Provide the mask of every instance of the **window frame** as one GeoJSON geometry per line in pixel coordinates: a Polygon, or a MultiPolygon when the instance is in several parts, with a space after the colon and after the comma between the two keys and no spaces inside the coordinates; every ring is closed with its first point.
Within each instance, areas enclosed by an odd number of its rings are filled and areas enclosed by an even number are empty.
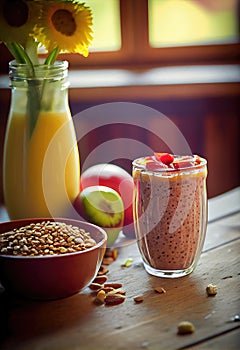
{"type": "MultiPolygon", "coordinates": [[[[78,54],[60,54],[59,59],[68,61],[71,69],[75,69],[82,70],[92,68],[100,69],[113,68],[119,68],[132,69],[158,67],[197,65],[222,64],[239,64],[240,60],[240,43],[205,45],[154,48],[149,45],[148,36],[148,0],[119,0],[120,12],[120,18],[122,45],[120,49],[115,51],[94,52],[90,52],[88,57],[86,58],[78,54]]],[[[11,56],[5,48],[1,44],[0,47],[2,53],[0,61],[1,65],[0,70],[4,72],[7,67],[11,56]]],[[[240,3],[238,9],[238,16],[239,18],[240,3]]]]}
{"type": "Polygon", "coordinates": [[[126,67],[150,65],[151,66],[162,66],[198,64],[218,64],[226,63],[230,64],[239,63],[240,43],[204,45],[186,46],[154,48],[149,45],[148,36],[148,0],[119,0],[120,10],[120,18],[122,45],[120,49],[115,51],[94,52],[90,52],[89,56],[85,59],[76,54],[72,55],[61,55],[61,58],[69,61],[72,68],[83,69],[93,66],[96,67],[126,67]]]}

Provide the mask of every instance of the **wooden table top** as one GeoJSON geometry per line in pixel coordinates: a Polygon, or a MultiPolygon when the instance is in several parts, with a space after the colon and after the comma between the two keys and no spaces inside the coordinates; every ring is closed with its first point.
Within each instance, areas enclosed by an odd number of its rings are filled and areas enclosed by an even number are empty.
{"type": "MultiPolygon", "coordinates": [[[[240,241],[240,187],[220,196],[209,200],[209,221],[204,249],[197,267],[191,275],[176,279],[166,279],[150,276],[143,267],[136,242],[132,241],[126,241],[123,247],[118,249],[119,256],[108,268],[108,282],[121,282],[126,293],[126,299],[122,304],[115,306],[96,305],[93,301],[95,297],[89,288],[71,297],[59,300],[46,302],[29,301],[11,297],[0,288],[0,349],[35,350],[69,350],[88,349],[92,350],[119,349],[147,349],[151,350],[164,349],[240,349],[240,323],[237,315],[240,315],[240,272],[239,263],[240,241]],[[177,331],[178,323],[185,320],[192,322],[196,328],[194,333],[180,336],[177,331]],[[211,283],[217,285],[218,291],[217,295],[210,297],[206,295],[206,286],[211,283]],[[132,265],[127,268],[121,266],[129,258],[133,259],[132,265]],[[137,304],[133,298],[140,295],[144,297],[143,302],[137,304]],[[159,294],[153,288],[160,287],[165,289],[166,293],[159,294]]],[[[7,217],[4,207],[0,207],[0,217],[3,222],[7,217]]]]}

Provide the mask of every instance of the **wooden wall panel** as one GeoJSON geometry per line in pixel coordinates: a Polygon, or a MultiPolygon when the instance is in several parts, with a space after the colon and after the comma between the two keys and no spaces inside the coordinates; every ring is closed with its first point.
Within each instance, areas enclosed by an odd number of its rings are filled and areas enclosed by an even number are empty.
{"type": "Polygon", "coordinates": [[[235,115],[231,112],[224,115],[214,114],[205,115],[205,154],[207,154],[209,171],[208,178],[208,190],[211,197],[229,190],[240,185],[240,120],[239,115],[235,115]]]}
{"type": "MultiPolygon", "coordinates": [[[[126,98],[126,102],[132,102],[139,103],[157,110],[163,113],[174,122],[186,139],[193,152],[207,158],[209,171],[208,182],[208,190],[209,198],[213,197],[239,185],[240,183],[239,161],[240,157],[239,136],[240,100],[238,94],[228,95],[227,92],[225,98],[221,93],[221,96],[208,97],[204,96],[192,97],[180,97],[141,99],[136,98],[132,100],[126,98]]],[[[91,152],[102,143],[115,138],[127,138],[136,140],[153,150],[160,150],[168,147],[158,137],[148,131],[148,125],[153,125],[159,121],[153,117],[146,121],[146,129],[135,127],[137,126],[112,125],[96,128],[94,125],[94,120],[91,121],[93,130],[79,141],[79,145],[81,149],[81,163],[83,164],[91,152]]],[[[0,202],[3,202],[2,175],[2,166],[3,144],[10,98],[10,91],[1,89],[0,92],[0,106],[1,110],[0,127],[0,202]]],[[[74,97],[70,95],[70,102],[73,115],[85,109],[98,104],[109,102],[107,97],[101,100],[92,98],[93,101],[85,100],[79,95],[74,97]]],[[[131,172],[131,159],[121,158],[113,160],[114,163],[124,167],[127,171],[131,172]]],[[[81,121],[79,128],[84,126],[81,123],[89,124],[88,120],[81,121]]],[[[137,150],[131,149],[131,155],[134,155],[137,150]]],[[[96,164],[101,160],[92,158],[96,164]]],[[[95,118],[100,118],[97,114],[95,118]]],[[[227,84],[224,85],[227,90],[227,84]]],[[[110,150],[114,153],[114,149],[110,150]]]]}

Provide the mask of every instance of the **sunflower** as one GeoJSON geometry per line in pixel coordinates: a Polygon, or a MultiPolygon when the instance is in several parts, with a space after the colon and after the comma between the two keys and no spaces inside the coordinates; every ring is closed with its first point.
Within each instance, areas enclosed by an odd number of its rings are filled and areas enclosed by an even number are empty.
{"type": "Polygon", "coordinates": [[[91,10],[82,3],[78,1],[62,0],[64,1],[47,1],[43,2],[42,12],[39,20],[34,28],[33,35],[37,41],[44,45],[46,49],[50,52],[57,48],[62,52],[79,53],[86,57],[88,56],[88,47],[92,40],[92,32],[91,28],[92,24],[92,19],[91,10]]]}
{"type": "Polygon", "coordinates": [[[38,4],[33,1],[19,0],[0,0],[0,42],[16,42],[20,44],[25,47],[26,43],[29,38],[29,34],[33,32],[33,29],[38,18],[38,13],[40,12],[38,8],[38,4]]]}

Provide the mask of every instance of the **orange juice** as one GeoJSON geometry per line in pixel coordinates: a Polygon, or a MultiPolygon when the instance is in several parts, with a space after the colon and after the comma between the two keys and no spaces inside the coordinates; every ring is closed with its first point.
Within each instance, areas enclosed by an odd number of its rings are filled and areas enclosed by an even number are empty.
{"type": "Polygon", "coordinates": [[[26,115],[12,111],[10,116],[11,120],[8,126],[5,141],[4,166],[4,192],[5,202],[10,219],[14,219],[30,217],[47,217],[52,216],[59,217],[64,216],[72,202],[76,197],[79,191],[80,172],[78,147],[77,146],[75,132],[70,113],[70,111],[66,111],[62,112],[40,112],[33,132],[29,137],[26,126],[27,120],[26,115]]]}

